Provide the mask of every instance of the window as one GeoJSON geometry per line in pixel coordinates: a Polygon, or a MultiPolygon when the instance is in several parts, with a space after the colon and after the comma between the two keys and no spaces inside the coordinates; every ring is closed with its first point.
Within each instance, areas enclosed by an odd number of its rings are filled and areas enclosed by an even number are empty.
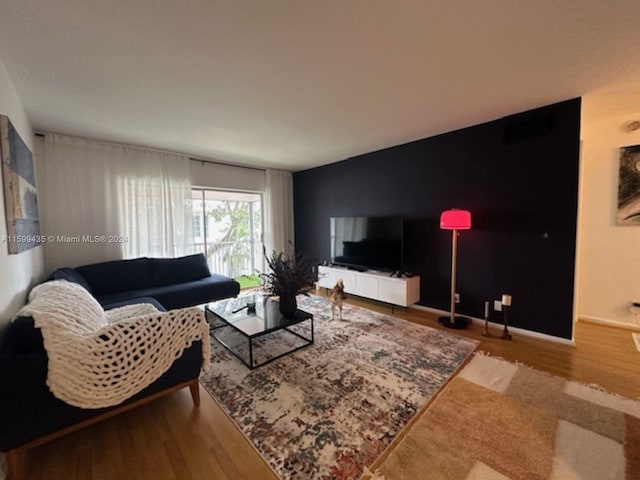
{"type": "Polygon", "coordinates": [[[247,286],[242,278],[253,277],[257,281],[256,273],[263,271],[262,230],[262,197],[261,193],[227,191],[204,189],[192,189],[192,195],[194,250],[205,254],[212,272],[228,276],[239,280],[242,286],[247,286]]]}

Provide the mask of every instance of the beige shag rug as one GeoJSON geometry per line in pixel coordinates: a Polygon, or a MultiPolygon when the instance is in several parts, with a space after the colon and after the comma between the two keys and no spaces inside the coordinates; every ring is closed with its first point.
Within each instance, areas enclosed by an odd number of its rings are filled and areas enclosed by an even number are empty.
{"type": "Polygon", "coordinates": [[[640,479],[640,401],[623,398],[592,387],[565,380],[527,367],[477,353],[471,362],[445,388],[412,427],[371,478],[378,480],[432,479],[437,480],[515,480],[552,479],[565,480],[582,479],[587,480],[640,479]]]}

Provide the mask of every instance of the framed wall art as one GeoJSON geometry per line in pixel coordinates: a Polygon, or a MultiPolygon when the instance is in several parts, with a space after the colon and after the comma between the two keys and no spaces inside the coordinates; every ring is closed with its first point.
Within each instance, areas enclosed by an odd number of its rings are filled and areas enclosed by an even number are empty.
{"type": "Polygon", "coordinates": [[[2,164],[2,172],[6,219],[8,254],[20,253],[40,245],[40,232],[34,164],[31,152],[11,123],[7,116],[0,115],[0,153],[2,164]]]}
{"type": "Polygon", "coordinates": [[[640,145],[620,148],[620,160],[617,209],[616,222],[619,225],[640,225],[640,145]]]}

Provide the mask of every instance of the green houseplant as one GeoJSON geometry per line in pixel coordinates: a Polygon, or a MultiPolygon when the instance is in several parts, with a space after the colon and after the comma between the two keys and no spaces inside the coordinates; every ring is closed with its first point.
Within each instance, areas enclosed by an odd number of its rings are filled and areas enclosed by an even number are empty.
{"type": "Polygon", "coordinates": [[[260,274],[264,291],[268,296],[279,296],[279,311],[286,317],[291,317],[295,314],[297,307],[296,295],[309,293],[315,286],[316,275],[314,269],[314,262],[310,260],[308,256],[301,252],[296,253],[293,257],[282,252],[278,253],[274,251],[268,256],[265,250],[265,258],[270,272],[260,274]]]}

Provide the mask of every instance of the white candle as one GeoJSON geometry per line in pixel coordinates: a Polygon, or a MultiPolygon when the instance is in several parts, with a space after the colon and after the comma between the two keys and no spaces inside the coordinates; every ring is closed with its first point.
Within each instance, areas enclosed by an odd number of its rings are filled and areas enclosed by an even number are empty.
{"type": "Polygon", "coordinates": [[[489,315],[489,302],[487,301],[485,301],[484,316],[485,319],[487,319],[489,315]]]}
{"type": "Polygon", "coordinates": [[[507,306],[511,306],[512,299],[511,295],[503,294],[502,297],[502,302],[501,300],[502,305],[507,306]]]}

